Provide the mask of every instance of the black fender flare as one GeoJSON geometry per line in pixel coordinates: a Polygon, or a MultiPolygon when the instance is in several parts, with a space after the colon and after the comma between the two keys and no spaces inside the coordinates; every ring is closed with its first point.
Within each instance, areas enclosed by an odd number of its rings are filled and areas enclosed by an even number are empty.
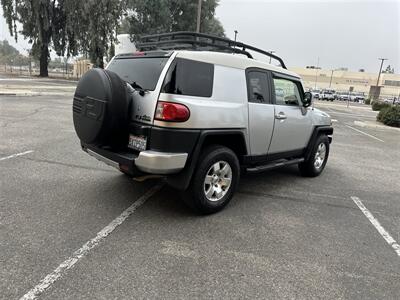
{"type": "MultiPolygon", "coordinates": [[[[247,150],[245,137],[243,131],[239,129],[224,129],[220,130],[202,130],[199,136],[194,149],[191,155],[189,155],[188,160],[184,169],[180,173],[173,175],[168,176],[166,179],[168,184],[174,188],[181,190],[186,190],[189,185],[196,166],[198,162],[203,147],[205,143],[207,138],[213,136],[222,136],[226,137],[228,135],[239,135],[243,138],[244,147],[246,147],[246,153],[247,155],[247,150]]],[[[241,161],[241,157],[238,157],[239,161],[241,161]]]]}
{"type": "Polygon", "coordinates": [[[322,134],[327,135],[331,144],[332,141],[333,127],[328,125],[323,125],[321,126],[315,126],[310,138],[310,139],[307,145],[305,153],[305,158],[306,162],[310,157],[311,153],[311,151],[315,143],[318,136],[322,134]]]}

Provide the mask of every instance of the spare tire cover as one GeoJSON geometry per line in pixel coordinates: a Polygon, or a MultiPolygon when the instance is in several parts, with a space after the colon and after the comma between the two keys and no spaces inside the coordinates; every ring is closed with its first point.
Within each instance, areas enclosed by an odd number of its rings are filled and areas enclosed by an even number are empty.
{"type": "Polygon", "coordinates": [[[96,68],[88,71],[84,75],[79,81],[75,93],[73,101],[73,120],[76,133],[82,142],[89,144],[99,144],[115,146],[127,144],[129,100],[127,93],[126,83],[115,73],[105,70],[96,68]]]}

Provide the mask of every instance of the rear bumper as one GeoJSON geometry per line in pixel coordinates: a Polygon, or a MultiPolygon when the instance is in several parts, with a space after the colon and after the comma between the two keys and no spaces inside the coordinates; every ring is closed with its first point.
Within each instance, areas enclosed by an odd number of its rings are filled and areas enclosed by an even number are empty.
{"type": "Polygon", "coordinates": [[[135,161],[135,164],[138,169],[144,172],[154,174],[171,174],[176,173],[182,170],[185,166],[187,160],[188,154],[186,153],[169,153],[147,150],[139,153],[139,155],[135,161]]]}
{"type": "Polygon", "coordinates": [[[137,154],[129,152],[117,152],[89,145],[82,144],[82,149],[90,155],[99,160],[132,176],[140,176],[146,174],[153,174],[164,175],[177,173],[185,167],[188,155],[187,153],[172,153],[153,151],[149,150],[141,152],[137,154]]]}
{"type": "Polygon", "coordinates": [[[196,129],[181,129],[167,128],[145,125],[132,122],[129,129],[130,134],[147,137],[147,147],[145,151],[138,152],[127,148],[120,150],[116,150],[106,146],[99,146],[88,144],[81,142],[82,149],[93,157],[134,177],[142,176],[147,174],[166,175],[181,173],[190,165],[194,150],[198,142],[200,134],[200,130],[196,129]]]}

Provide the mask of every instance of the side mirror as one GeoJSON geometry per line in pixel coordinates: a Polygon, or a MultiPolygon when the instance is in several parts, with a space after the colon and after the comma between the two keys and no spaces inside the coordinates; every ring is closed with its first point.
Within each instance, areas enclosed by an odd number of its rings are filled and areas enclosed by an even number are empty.
{"type": "Polygon", "coordinates": [[[309,107],[312,103],[312,99],[313,97],[311,92],[305,92],[304,95],[304,97],[302,101],[304,107],[309,107]]]}

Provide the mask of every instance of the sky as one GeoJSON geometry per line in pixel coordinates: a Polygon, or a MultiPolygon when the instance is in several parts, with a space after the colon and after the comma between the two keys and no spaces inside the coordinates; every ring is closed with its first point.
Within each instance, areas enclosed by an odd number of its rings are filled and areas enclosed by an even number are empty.
{"type": "Polygon", "coordinates": [[[288,67],[303,67],[309,65],[317,65],[319,57],[319,67],[331,69],[346,67],[352,70],[364,69],[371,72],[378,72],[380,64],[379,58],[386,58],[390,59],[384,64],[389,64],[395,68],[396,73],[400,73],[400,0],[396,1],[378,0],[372,1],[368,0],[364,1],[359,0],[347,1],[337,0],[321,1],[302,0],[298,1],[280,0],[221,0],[216,12],[217,16],[222,23],[228,37],[234,39],[234,30],[238,30],[238,40],[268,51],[274,51],[283,58],[288,67]]]}
{"type": "MultiPolygon", "coordinates": [[[[338,0],[221,0],[216,15],[222,23],[228,37],[234,39],[234,30],[238,30],[238,40],[269,51],[274,51],[283,58],[288,67],[300,67],[319,64],[322,68],[333,69],[344,67],[354,70],[362,68],[369,72],[378,72],[380,64],[378,58],[388,58],[384,65],[390,64],[395,69],[396,73],[400,73],[400,0],[352,0],[348,1],[338,0]]],[[[17,44],[9,34],[4,18],[0,13],[0,40],[7,39],[21,51],[30,47],[21,35],[17,44]]]]}

